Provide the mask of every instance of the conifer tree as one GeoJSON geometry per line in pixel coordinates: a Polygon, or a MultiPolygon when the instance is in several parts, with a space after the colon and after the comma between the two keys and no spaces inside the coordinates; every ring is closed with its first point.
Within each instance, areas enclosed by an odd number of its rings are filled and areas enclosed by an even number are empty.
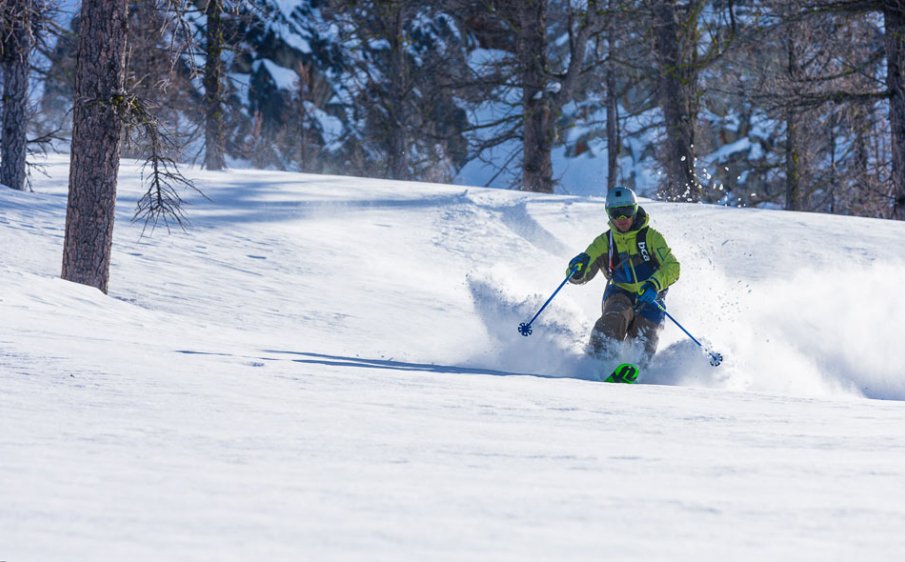
{"type": "Polygon", "coordinates": [[[124,87],[127,26],[127,0],[84,0],[82,4],[74,105],[69,188],[62,271],[63,279],[92,286],[107,293],[113,237],[114,216],[122,126],[121,115],[127,111],[124,87]]]}
{"type": "Polygon", "coordinates": [[[0,150],[0,183],[16,190],[24,190],[26,182],[27,122],[26,114],[29,88],[29,63],[32,44],[32,13],[33,9],[31,0],[1,0],[0,5],[0,69],[2,69],[2,133],[2,138],[0,150]]]}

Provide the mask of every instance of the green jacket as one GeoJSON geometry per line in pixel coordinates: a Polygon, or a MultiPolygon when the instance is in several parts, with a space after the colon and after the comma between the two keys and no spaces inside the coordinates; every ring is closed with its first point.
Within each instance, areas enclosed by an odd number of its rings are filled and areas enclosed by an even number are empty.
{"type": "Polygon", "coordinates": [[[635,294],[646,281],[651,281],[660,293],[678,280],[680,275],[680,265],[661,234],[649,226],[650,218],[640,206],[634,222],[629,232],[621,233],[611,223],[611,228],[596,238],[585,251],[590,257],[590,265],[587,269],[584,277],[574,282],[581,284],[586,283],[595,277],[598,271],[602,271],[607,278],[609,283],[635,294]]]}

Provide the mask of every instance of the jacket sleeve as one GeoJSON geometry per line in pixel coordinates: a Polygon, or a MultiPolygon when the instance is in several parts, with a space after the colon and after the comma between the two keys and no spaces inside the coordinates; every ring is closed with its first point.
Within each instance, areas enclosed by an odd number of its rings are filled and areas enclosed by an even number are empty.
{"type": "Polygon", "coordinates": [[[599,271],[602,271],[607,278],[609,278],[607,267],[609,247],[609,239],[607,231],[596,238],[588,247],[585,251],[590,257],[590,266],[588,272],[581,282],[587,282],[594,278],[599,271]]]}
{"type": "Polygon", "coordinates": [[[662,291],[672,285],[679,279],[680,273],[680,264],[667,244],[663,236],[657,231],[653,229],[649,229],[647,240],[659,264],[657,271],[653,274],[649,280],[653,280],[658,286],[658,291],[662,291]]]}
{"type": "Polygon", "coordinates": [[[573,284],[584,284],[593,279],[600,270],[604,271],[605,276],[607,271],[606,264],[608,249],[608,237],[606,233],[597,237],[588,247],[585,252],[590,258],[588,267],[583,276],[577,279],[569,278],[569,282],[573,284]]]}

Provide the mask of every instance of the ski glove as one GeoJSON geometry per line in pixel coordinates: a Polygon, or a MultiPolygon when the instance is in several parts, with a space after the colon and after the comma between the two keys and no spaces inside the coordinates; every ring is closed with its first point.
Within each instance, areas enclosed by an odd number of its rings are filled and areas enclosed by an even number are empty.
{"type": "Polygon", "coordinates": [[[590,264],[590,256],[586,253],[581,253],[575,257],[570,261],[567,273],[571,273],[570,280],[578,281],[585,277],[588,268],[590,264]]]}
{"type": "Polygon", "coordinates": [[[658,295],[658,292],[655,287],[652,283],[648,281],[643,284],[639,290],[638,302],[642,302],[646,304],[653,303],[656,299],[658,295]]]}

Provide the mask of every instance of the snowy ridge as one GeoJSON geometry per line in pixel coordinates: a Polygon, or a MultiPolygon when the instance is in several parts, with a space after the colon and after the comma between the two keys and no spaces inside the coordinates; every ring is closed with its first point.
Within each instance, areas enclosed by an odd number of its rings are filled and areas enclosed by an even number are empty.
{"type": "Polygon", "coordinates": [[[881,220],[643,202],[682,263],[682,278],[667,297],[669,309],[689,330],[726,356],[716,370],[678,329],[667,324],[657,358],[634,387],[598,383],[603,366],[582,355],[587,334],[599,311],[603,281],[565,287],[524,338],[515,329],[530,318],[564,277],[565,264],[605,228],[601,200],[450,186],[240,170],[218,173],[190,170],[210,200],[191,198],[189,231],[140,237],[142,225],[128,222],[140,189],[138,165],[122,166],[110,295],[59,280],[68,162],[52,158],[34,193],[0,192],[0,498],[0,560],[576,560],[897,560],[905,549],[905,348],[898,342],[905,327],[905,306],[897,288],[905,274],[905,224],[881,220]]]}

